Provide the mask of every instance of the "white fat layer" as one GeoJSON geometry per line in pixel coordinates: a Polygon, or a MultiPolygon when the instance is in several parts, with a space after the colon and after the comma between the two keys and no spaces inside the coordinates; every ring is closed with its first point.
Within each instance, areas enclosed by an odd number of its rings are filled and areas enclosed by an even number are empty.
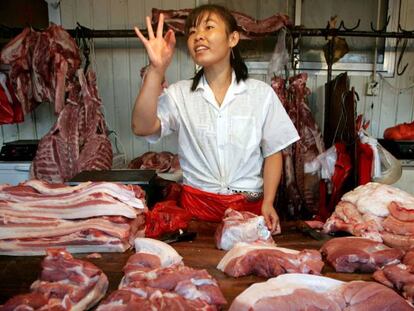
{"type": "Polygon", "coordinates": [[[350,202],[357,206],[358,210],[363,214],[368,213],[381,217],[385,217],[389,215],[388,205],[393,201],[398,202],[407,209],[414,209],[414,198],[411,194],[392,186],[373,182],[367,183],[369,184],[362,185],[347,193],[343,196],[341,200],[350,202]]]}
{"type": "Polygon", "coordinates": [[[105,296],[108,286],[108,281],[107,277],[103,274],[102,273],[99,280],[91,291],[81,300],[79,302],[72,306],[71,310],[76,311],[88,310],[89,309],[93,306],[105,296]]]}
{"type": "Polygon", "coordinates": [[[243,242],[238,242],[240,243],[236,243],[232,249],[226,253],[217,266],[217,269],[223,271],[229,262],[233,259],[238,257],[245,256],[248,252],[256,250],[277,250],[285,253],[297,255],[299,251],[291,249],[278,247],[274,245],[270,244],[256,243],[251,243],[251,244],[243,242]]]}
{"type": "Polygon", "coordinates": [[[308,289],[318,293],[327,293],[344,284],[344,282],[325,277],[313,275],[291,273],[293,274],[284,274],[277,277],[269,279],[267,282],[253,284],[244,291],[238,296],[235,299],[230,307],[229,311],[246,311],[251,310],[251,307],[258,301],[264,298],[289,295],[298,289],[308,289]]]}
{"type": "Polygon", "coordinates": [[[136,238],[134,241],[136,253],[145,253],[155,255],[159,257],[161,262],[161,267],[167,267],[171,265],[178,264],[182,262],[182,257],[176,252],[174,248],[167,244],[161,241],[149,238],[136,238]]]}

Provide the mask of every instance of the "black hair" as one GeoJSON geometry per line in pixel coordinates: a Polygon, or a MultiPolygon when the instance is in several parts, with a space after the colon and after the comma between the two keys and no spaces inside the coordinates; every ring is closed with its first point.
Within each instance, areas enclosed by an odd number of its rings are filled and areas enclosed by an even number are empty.
{"type": "MultiPolygon", "coordinates": [[[[185,34],[188,38],[190,28],[195,27],[201,22],[200,17],[207,13],[214,13],[221,17],[226,25],[228,35],[229,34],[235,31],[240,31],[236,20],[229,10],[222,6],[214,4],[205,4],[197,7],[191,11],[186,20],[185,27],[185,34]]],[[[230,64],[235,72],[236,78],[237,83],[248,78],[248,70],[246,65],[242,57],[239,49],[237,45],[232,48],[232,52],[230,58],[230,64]]],[[[204,69],[202,67],[195,75],[193,78],[193,82],[191,88],[192,92],[195,90],[200,80],[204,73],[204,69]]]]}

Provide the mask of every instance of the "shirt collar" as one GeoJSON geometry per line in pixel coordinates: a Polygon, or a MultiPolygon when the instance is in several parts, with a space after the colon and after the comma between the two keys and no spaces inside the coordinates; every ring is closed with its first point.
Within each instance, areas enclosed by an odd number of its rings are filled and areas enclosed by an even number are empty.
{"type": "MultiPolygon", "coordinates": [[[[229,89],[232,89],[234,94],[238,94],[243,92],[247,89],[246,86],[245,82],[242,80],[238,83],[237,84],[236,77],[234,70],[232,72],[232,81],[230,86],[229,89]]],[[[201,90],[206,90],[206,87],[208,87],[208,84],[204,74],[203,74],[196,88],[196,91],[200,89],[201,90]]]]}

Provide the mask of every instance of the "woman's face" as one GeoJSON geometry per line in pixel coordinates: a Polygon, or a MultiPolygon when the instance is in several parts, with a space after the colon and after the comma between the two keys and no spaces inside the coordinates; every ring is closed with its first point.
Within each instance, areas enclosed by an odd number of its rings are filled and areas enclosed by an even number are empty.
{"type": "Polygon", "coordinates": [[[225,22],[216,13],[208,13],[201,15],[197,26],[190,28],[187,43],[190,54],[196,63],[197,64],[205,68],[214,65],[229,64],[230,58],[230,48],[236,45],[234,43],[233,35],[228,35],[225,22]]]}

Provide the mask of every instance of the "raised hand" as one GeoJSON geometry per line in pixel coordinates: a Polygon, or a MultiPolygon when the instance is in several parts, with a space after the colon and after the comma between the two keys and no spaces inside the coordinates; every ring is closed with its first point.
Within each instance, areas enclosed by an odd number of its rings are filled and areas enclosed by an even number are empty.
{"type": "Polygon", "coordinates": [[[157,27],[156,36],[154,33],[151,23],[150,17],[146,16],[146,20],[148,35],[148,39],[143,36],[143,35],[137,27],[134,27],[136,33],[139,38],[144,45],[148,54],[151,66],[156,70],[163,74],[164,74],[173,57],[175,46],[176,41],[174,33],[171,29],[167,31],[164,37],[163,36],[164,15],[161,13],[159,17],[159,21],[157,27]]]}

